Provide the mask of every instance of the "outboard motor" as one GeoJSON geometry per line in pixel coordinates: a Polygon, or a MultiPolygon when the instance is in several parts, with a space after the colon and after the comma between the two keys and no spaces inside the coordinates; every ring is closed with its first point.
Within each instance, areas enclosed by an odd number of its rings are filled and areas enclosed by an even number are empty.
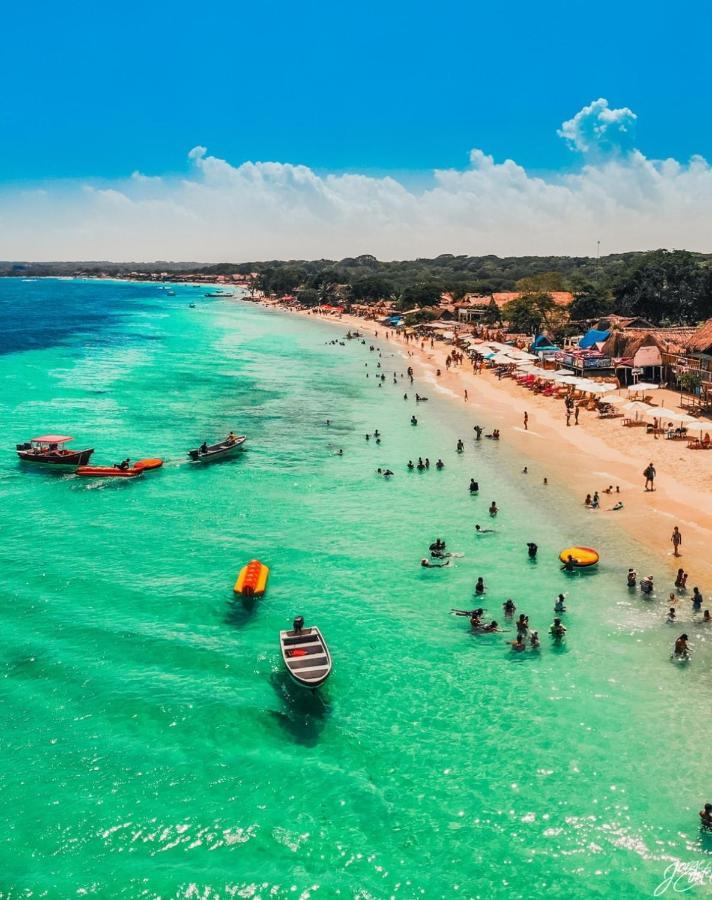
{"type": "Polygon", "coordinates": [[[304,616],[296,616],[293,622],[293,629],[296,633],[300,633],[304,626],[304,616]]]}

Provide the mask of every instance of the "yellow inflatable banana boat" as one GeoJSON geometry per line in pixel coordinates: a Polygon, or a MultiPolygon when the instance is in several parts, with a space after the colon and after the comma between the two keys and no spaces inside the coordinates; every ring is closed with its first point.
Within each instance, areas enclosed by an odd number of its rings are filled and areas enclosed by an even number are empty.
{"type": "Polygon", "coordinates": [[[269,575],[269,568],[263,564],[258,560],[252,560],[240,570],[238,577],[234,586],[234,592],[246,597],[261,596],[265,591],[269,575]]]}
{"type": "Polygon", "coordinates": [[[560,552],[559,558],[561,562],[565,564],[568,560],[569,556],[571,556],[576,567],[589,567],[597,564],[600,558],[599,554],[595,549],[586,547],[576,546],[572,546],[564,549],[560,552]]]}

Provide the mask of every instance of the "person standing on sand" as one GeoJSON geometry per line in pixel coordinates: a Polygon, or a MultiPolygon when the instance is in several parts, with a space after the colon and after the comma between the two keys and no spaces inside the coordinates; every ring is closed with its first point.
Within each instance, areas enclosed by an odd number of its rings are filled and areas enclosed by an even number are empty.
{"type": "Polygon", "coordinates": [[[467,389],[464,389],[464,399],[466,403],[468,400],[468,393],[467,389]]]}
{"type": "Polygon", "coordinates": [[[524,415],[523,419],[524,429],[528,431],[528,412],[524,410],[524,415]]]}
{"type": "Polygon", "coordinates": [[[671,538],[671,542],[673,543],[674,551],[674,557],[680,557],[679,547],[682,543],[682,536],[679,530],[678,526],[674,526],[673,532],[671,538]]]}
{"type": "Polygon", "coordinates": [[[580,407],[576,406],[574,412],[574,424],[577,426],[579,423],[579,408],[580,407]]]}
{"type": "Polygon", "coordinates": [[[568,406],[566,408],[566,426],[570,428],[570,419],[571,415],[568,406]]]}
{"type": "Polygon", "coordinates": [[[652,460],[643,472],[644,477],[645,475],[645,484],[644,491],[655,491],[654,482],[656,475],[656,471],[652,460]]]}

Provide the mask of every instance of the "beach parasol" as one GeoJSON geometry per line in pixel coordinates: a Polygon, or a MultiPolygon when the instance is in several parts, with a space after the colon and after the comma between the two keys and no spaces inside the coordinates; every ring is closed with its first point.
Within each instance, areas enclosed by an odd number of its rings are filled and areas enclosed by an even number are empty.
{"type": "Polygon", "coordinates": [[[594,394],[604,394],[616,390],[616,385],[608,383],[579,381],[579,385],[582,391],[594,394]]]}
{"type": "Polygon", "coordinates": [[[640,401],[630,401],[621,408],[626,412],[635,414],[635,419],[647,416],[660,414],[660,409],[657,407],[652,407],[647,404],[640,401]]]}
{"type": "Polygon", "coordinates": [[[562,384],[578,386],[581,379],[574,375],[570,373],[561,373],[557,372],[552,375],[552,380],[553,380],[562,384]]]}
{"type": "Polygon", "coordinates": [[[629,393],[632,392],[636,393],[639,392],[648,392],[657,390],[661,387],[659,384],[649,383],[639,383],[637,384],[629,385],[627,389],[629,393]]]}

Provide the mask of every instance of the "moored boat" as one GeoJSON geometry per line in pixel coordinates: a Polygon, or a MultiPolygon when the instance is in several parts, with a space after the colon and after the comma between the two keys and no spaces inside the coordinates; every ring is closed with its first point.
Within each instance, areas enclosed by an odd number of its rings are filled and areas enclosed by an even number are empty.
{"type": "Polygon", "coordinates": [[[190,459],[195,462],[207,462],[227,457],[242,447],[247,439],[246,436],[234,436],[212,445],[202,444],[199,448],[187,451],[190,459]]]}
{"type": "Polygon", "coordinates": [[[72,436],[49,434],[33,438],[28,442],[16,445],[16,449],[19,459],[25,462],[38,463],[59,466],[85,466],[94,452],[93,448],[77,451],[67,449],[64,445],[73,440],[72,436]]]}
{"type": "Polygon", "coordinates": [[[292,630],[280,631],[280,645],[283,661],[293,681],[300,686],[314,689],[324,684],[331,673],[332,663],[329,651],[321,633],[316,626],[305,628],[303,617],[299,616],[294,621],[292,630]]]}

